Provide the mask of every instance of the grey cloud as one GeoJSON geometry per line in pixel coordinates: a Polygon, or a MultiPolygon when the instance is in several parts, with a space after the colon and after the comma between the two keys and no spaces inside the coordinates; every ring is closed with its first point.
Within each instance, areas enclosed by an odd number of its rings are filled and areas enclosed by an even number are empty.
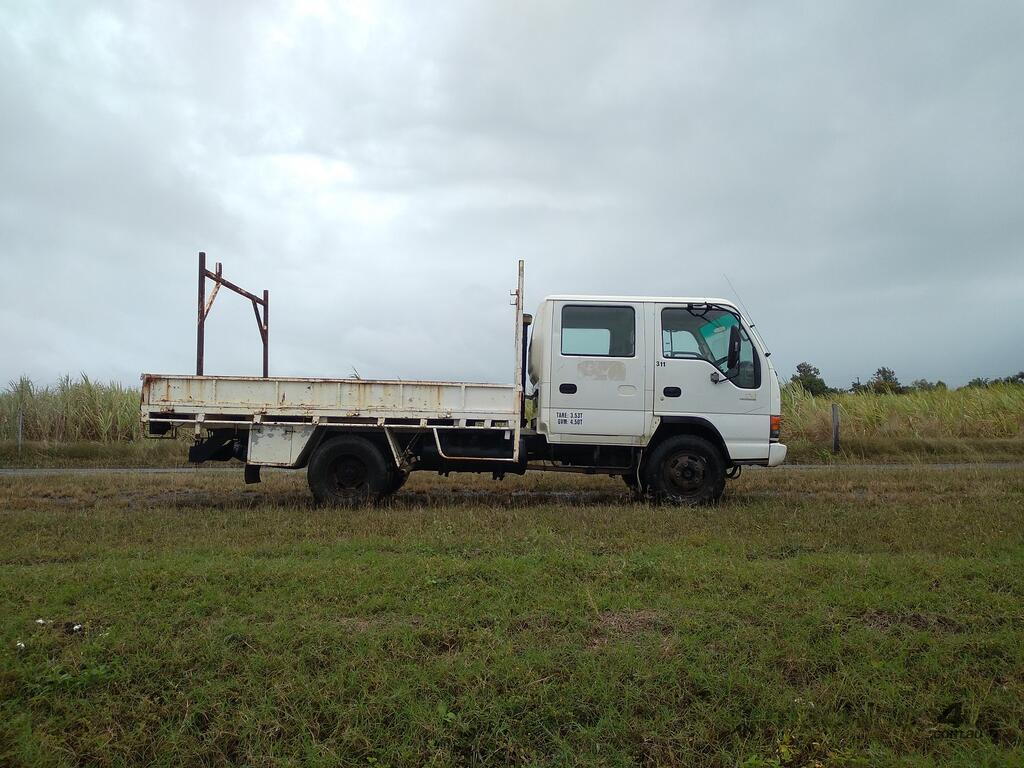
{"type": "MultiPolygon", "coordinates": [[[[0,380],[26,373],[46,381],[65,371],[132,380],[143,370],[188,371],[193,365],[195,252],[204,248],[244,285],[272,290],[272,369],[283,374],[431,377],[504,380],[510,376],[511,319],[505,304],[517,258],[527,258],[528,304],[554,292],[728,294],[727,273],[763,330],[783,374],[808,358],[836,385],[889,364],[906,380],[922,376],[961,383],[974,375],[1000,375],[1024,368],[1015,309],[1024,297],[1023,107],[1015,83],[1024,67],[1024,12],[1017,3],[789,3],[750,7],[720,4],[460,3],[441,5],[308,2],[303,4],[38,4],[0,9],[0,227],[5,278],[0,287],[0,380]]],[[[218,300],[208,334],[209,371],[256,373],[259,346],[248,306],[226,295],[218,300]]]]}

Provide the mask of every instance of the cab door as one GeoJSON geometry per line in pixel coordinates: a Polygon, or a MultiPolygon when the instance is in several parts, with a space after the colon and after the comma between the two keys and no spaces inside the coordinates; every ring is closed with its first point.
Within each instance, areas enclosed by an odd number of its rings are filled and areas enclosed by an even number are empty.
{"type": "Polygon", "coordinates": [[[745,329],[741,330],[740,363],[732,370],[727,368],[728,340],[731,327],[740,323],[736,316],[726,311],[685,305],[657,304],[655,325],[659,338],[655,347],[654,412],[656,416],[668,417],[677,416],[705,418],[719,430],[734,460],[767,458],[770,439],[770,377],[768,369],[745,329]],[[718,374],[721,380],[717,383],[712,382],[712,374],[718,374]]]}
{"type": "Polygon", "coordinates": [[[561,300],[555,302],[552,327],[549,433],[556,435],[598,435],[619,438],[634,438],[644,434],[647,419],[644,407],[644,396],[647,371],[643,303],[613,303],[561,300]]]}

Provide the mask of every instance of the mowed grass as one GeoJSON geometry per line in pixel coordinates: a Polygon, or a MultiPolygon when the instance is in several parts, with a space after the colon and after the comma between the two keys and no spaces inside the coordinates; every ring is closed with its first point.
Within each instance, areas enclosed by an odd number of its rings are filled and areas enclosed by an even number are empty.
{"type": "Polygon", "coordinates": [[[541,475],[495,483],[480,478],[415,476],[390,505],[346,512],[310,506],[302,474],[268,473],[263,486],[245,487],[239,473],[109,474],[90,476],[0,477],[0,765],[747,765],[1021,765],[1024,760],[1024,477],[1020,467],[869,468],[747,470],[716,509],[688,510],[628,503],[618,480],[541,475]]]}

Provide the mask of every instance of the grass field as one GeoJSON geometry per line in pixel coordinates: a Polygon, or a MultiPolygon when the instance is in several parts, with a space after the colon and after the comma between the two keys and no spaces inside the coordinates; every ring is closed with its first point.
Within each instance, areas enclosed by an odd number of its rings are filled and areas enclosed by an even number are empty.
{"type": "Polygon", "coordinates": [[[84,375],[76,380],[64,375],[54,386],[39,386],[26,377],[10,383],[6,390],[0,392],[0,441],[14,441],[18,437],[19,421],[23,440],[62,443],[111,443],[135,440],[142,436],[139,415],[140,391],[114,382],[109,383],[95,382],[84,375]]]}
{"type": "MultiPolygon", "coordinates": [[[[1024,462],[1024,439],[921,439],[909,438],[863,439],[852,438],[844,443],[844,449],[839,455],[833,454],[827,444],[811,442],[783,434],[789,450],[787,460],[790,464],[938,463],[961,462],[1024,462]]],[[[189,441],[183,438],[178,440],[151,439],[105,443],[91,442],[25,442],[20,451],[14,442],[0,442],[0,468],[148,467],[187,467],[189,441]]]]}
{"type": "Polygon", "coordinates": [[[1024,765],[1024,471],[1016,467],[783,469],[746,471],[717,509],[686,510],[629,504],[617,480],[541,475],[497,483],[471,478],[413,477],[391,505],[342,513],[310,506],[302,474],[269,473],[263,486],[243,487],[238,473],[118,474],[0,477],[0,709],[0,765],[672,765],[729,766],[1024,765]]]}
{"type": "Polygon", "coordinates": [[[799,386],[789,385],[783,388],[784,441],[789,443],[791,460],[807,463],[855,462],[1012,461],[1024,461],[1024,385],[1003,383],[984,387],[971,387],[954,390],[940,389],[893,394],[857,393],[835,393],[822,397],[812,397],[799,386]],[[837,456],[831,453],[831,407],[838,404],[840,420],[841,450],[837,456]]]}
{"type": "MultiPolygon", "coordinates": [[[[813,398],[797,385],[783,388],[783,439],[790,447],[790,460],[803,463],[871,462],[1024,461],[1024,385],[1002,384],[953,390],[916,391],[904,394],[842,393],[813,398]],[[839,405],[842,428],[841,453],[831,453],[831,404],[839,405]]],[[[186,462],[186,444],[141,439],[138,389],[66,377],[52,387],[38,386],[25,377],[0,392],[0,466],[181,466],[186,462]],[[23,442],[20,451],[17,445],[19,413],[21,417],[23,442]]]]}
{"type": "Polygon", "coordinates": [[[788,385],[783,388],[783,415],[790,435],[801,441],[828,444],[831,439],[831,407],[834,402],[839,408],[843,440],[1003,440],[1024,438],[1024,384],[997,383],[986,387],[967,387],[954,390],[938,389],[897,394],[853,393],[847,392],[815,397],[808,394],[800,386],[788,385]]]}
{"type": "Polygon", "coordinates": [[[184,439],[176,440],[154,439],[136,439],[113,442],[67,442],[39,441],[25,442],[20,447],[13,441],[0,441],[0,467],[188,467],[188,449],[190,442],[184,439]]]}

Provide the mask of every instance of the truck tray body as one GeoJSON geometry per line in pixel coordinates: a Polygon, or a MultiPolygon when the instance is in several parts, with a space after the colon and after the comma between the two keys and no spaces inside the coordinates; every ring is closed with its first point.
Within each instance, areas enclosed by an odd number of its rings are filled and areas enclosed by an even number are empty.
{"type": "Polygon", "coordinates": [[[508,429],[517,427],[519,418],[519,393],[514,385],[449,382],[226,376],[193,376],[144,374],[142,382],[142,417],[144,422],[184,426],[188,425],[245,427],[254,424],[374,424],[379,426],[508,429]]]}

